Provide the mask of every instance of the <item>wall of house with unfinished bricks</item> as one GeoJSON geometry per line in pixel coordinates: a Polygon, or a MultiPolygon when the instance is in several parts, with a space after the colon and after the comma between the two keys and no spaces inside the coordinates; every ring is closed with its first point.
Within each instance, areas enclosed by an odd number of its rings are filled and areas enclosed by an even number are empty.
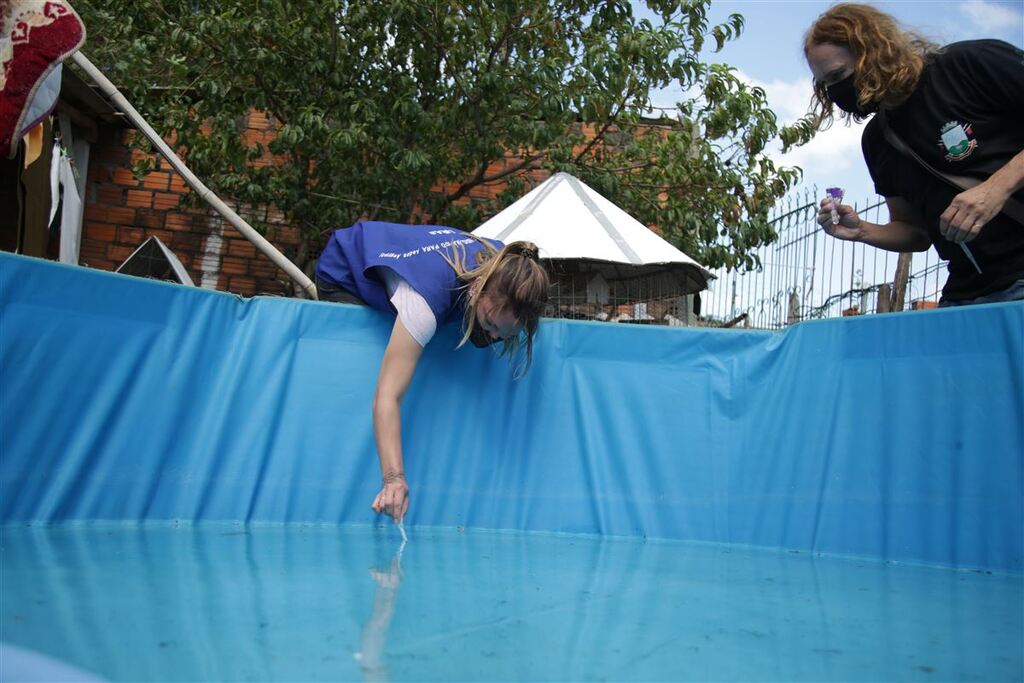
{"type": "MultiPolygon", "coordinates": [[[[98,140],[92,147],[88,171],[80,259],[81,265],[113,271],[147,238],[155,235],[177,255],[197,285],[243,295],[293,295],[293,286],[288,276],[263,255],[228,222],[203,203],[187,207],[181,201],[191,190],[165,159],[158,156],[154,170],[140,180],[132,174],[133,153],[127,141],[135,131],[101,126],[98,140]]],[[[290,259],[295,262],[301,240],[299,232],[279,210],[260,209],[259,218],[270,227],[264,236],[290,259]]],[[[265,148],[276,133],[276,124],[263,113],[253,112],[247,117],[246,139],[248,144],[263,143],[265,148]]],[[[502,181],[478,188],[462,202],[478,196],[494,197],[506,187],[502,181]]],[[[316,256],[322,244],[310,244],[310,253],[316,256]]],[[[275,163],[269,154],[257,163],[275,163]]],[[[220,197],[237,210],[228,197],[220,197]]],[[[323,226],[327,230],[339,226],[323,226]]]]}
{"type": "MultiPolygon", "coordinates": [[[[197,285],[247,296],[258,294],[291,295],[290,280],[225,220],[203,203],[186,209],[181,200],[191,190],[165,159],[159,157],[153,171],[140,180],[132,174],[133,153],[127,143],[132,131],[113,127],[101,127],[98,142],[92,146],[85,197],[80,264],[112,271],[150,236],[156,236],[177,255],[197,285]]],[[[260,216],[269,226],[266,238],[287,256],[294,259],[300,242],[299,231],[278,211],[267,209],[260,216]]],[[[248,117],[246,136],[249,142],[264,141],[274,134],[275,126],[265,115],[254,113],[248,117]]]]}

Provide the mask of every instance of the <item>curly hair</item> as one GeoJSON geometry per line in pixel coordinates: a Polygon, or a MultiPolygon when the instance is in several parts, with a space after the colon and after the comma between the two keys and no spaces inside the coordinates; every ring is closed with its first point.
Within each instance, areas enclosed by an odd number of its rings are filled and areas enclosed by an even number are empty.
{"type": "MultiPolygon", "coordinates": [[[[904,102],[913,92],[927,63],[939,52],[939,46],[914,33],[903,30],[893,17],[869,5],[854,3],[840,3],[832,7],[816,20],[804,36],[804,54],[818,44],[829,43],[848,47],[855,60],[855,83],[860,107],[892,108],[904,102]]],[[[821,129],[831,124],[834,112],[833,105],[827,94],[825,84],[815,81],[812,104],[821,129]]],[[[843,118],[861,121],[864,117],[844,112],[843,118]]]]}
{"type": "Polygon", "coordinates": [[[540,263],[538,246],[531,242],[519,241],[508,244],[498,251],[489,243],[470,234],[469,237],[484,245],[486,249],[476,252],[477,262],[473,267],[466,263],[466,253],[461,244],[455,244],[451,257],[441,254],[464,283],[462,287],[468,297],[463,324],[463,333],[459,347],[469,340],[477,323],[476,312],[480,297],[484,292],[493,297],[499,309],[509,311],[522,327],[523,334],[503,340],[502,356],[513,357],[521,347],[525,347],[525,362],[514,371],[517,378],[527,371],[532,361],[533,338],[547,303],[550,280],[548,273],[540,263]],[[470,286],[479,281],[477,288],[470,286]]]}

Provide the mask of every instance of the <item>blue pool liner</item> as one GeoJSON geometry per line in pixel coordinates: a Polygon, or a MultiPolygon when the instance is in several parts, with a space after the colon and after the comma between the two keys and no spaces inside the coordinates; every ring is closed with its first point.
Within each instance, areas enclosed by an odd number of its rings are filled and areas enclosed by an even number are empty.
{"type": "MultiPolygon", "coordinates": [[[[405,463],[412,494],[406,526],[464,527],[594,534],[730,543],[1015,572],[1024,570],[1024,302],[798,323],[782,332],[681,328],[544,320],[536,340],[533,369],[519,381],[491,349],[455,349],[457,330],[444,328],[427,348],[403,405],[405,463]]],[[[371,407],[376,375],[392,322],[388,316],[360,307],[269,297],[252,299],[0,253],[0,523],[51,523],[85,520],[156,520],[366,524],[381,520],[369,509],[380,479],[372,432],[371,407]]]]}

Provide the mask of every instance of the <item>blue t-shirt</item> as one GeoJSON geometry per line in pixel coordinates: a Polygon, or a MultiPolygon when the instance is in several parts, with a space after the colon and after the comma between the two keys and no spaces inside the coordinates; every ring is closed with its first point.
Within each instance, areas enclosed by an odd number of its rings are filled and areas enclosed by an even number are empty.
{"type": "MultiPolygon", "coordinates": [[[[431,225],[410,225],[371,221],[363,221],[333,233],[317,263],[316,274],[321,279],[355,294],[372,307],[385,312],[394,312],[385,286],[375,269],[382,266],[392,269],[426,300],[440,325],[462,317],[464,311],[459,280],[454,270],[441,254],[453,258],[456,243],[465,250],[467,268],[472,269],[477,263],[476,254],[486,248],[466,233],[450,227],[431,225]]],[[[495,240],[485,240],[498,250],[504,245],[495,240]]]]}

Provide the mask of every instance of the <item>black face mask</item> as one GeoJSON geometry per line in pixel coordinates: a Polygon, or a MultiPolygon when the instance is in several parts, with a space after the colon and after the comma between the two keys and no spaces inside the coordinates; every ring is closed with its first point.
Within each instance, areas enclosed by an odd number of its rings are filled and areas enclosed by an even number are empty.
{"type": "Polygon", "coordinates": [[[868,109],[862,109],[858,102],[858,95],[854,80],[854,74],[851,73],[849,76],[833,84],[826,87],[826,91],[829,98],[835,106],[844,111],[858,116],[863,117],[876,111],[877,106],[870,104],[868,109]]]}
{"type": "Polygon", "coordinates": [[[482,348],[489,346],[501,340],[493,338],[478,324],[473,326],[473,329],[470,334],[470,340],[475,347],[482,348]]]}

